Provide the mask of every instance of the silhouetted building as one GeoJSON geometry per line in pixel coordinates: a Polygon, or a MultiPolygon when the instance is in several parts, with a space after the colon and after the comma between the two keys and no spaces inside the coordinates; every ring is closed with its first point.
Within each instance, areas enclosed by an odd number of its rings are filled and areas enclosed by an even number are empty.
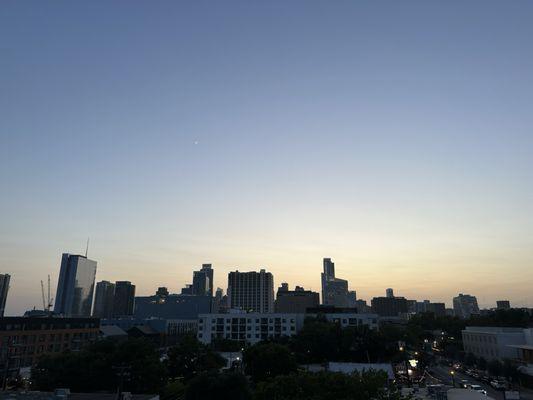
{"type": "Polygon", "coordinates": [[[207,295],[212,296],[213,296],[213,292],[214,272],[212,266],[212,264],[202,264],[202,268],[201,271],[203,271],[206,275],[209,281],[208,286],[207,295]]]}
{"type": "Polygon", "coordinates": [[[97,283],[96,285],[94,305],[93,314],[94,317],[105,318],[111,318],[113,315],[113,308],[115,292],[115,284],[105,280],[97,283]]]}
{"type": "Polygon", "coordinates": [[[125,316],[129,316],[133,315],[134,308],[135,294],[135,286],[128,281],[117,281],[115,284],[115,288],[113,310],[113,316],[116,317],[125,316]]]}
{"type": "Polygon", "coordinates": [[[458,296],[453,298],[453,304],[454,312],[455,316],[466,319],[470,318],[473,315],[479,315],[480,313],[479,306],[478,308],[477,298],[468,294],[459,294],[458,296]]]}
{"type": "Polygon", "coordinates": [[[157,318],[172,319],[196,319],[199,313],[211,313],[212,297],[208,296],[201,296],[171,294],[163,299],[158,296],[147,296],[135,297],[134,316],[141,319],[149,318],[153,317],[157,318]]]}
{"type": "Polygon", "coordinates": [[[56,295],[54,312],[69,317],[88,317],[91,315],[94,290],[94,286],[97,263],[83,256],[64,253],[62,256],[61,266],[56,295]]]}
{"type": "Polygon", "coordinates": [[[165,287],[159,287],[157,291],[156,292],[156,296],[163,298],[167,297],[169,294],[169,292],[167,288],[165,287]]]}
{"type": "Polygon", "coordinates": [[[246,311],[264,313],[272,313],[274,310],[274,299],[273,278],[272,274],[262,269],[258,272],[241,272],[237,271],[228,273],[228,287],[227,292],[229,307],[246,311]]]}
{"type": "Polygon", "coordinates": [[[9,362],[9,373],[16,373],[20,368],[33,366],[43,354],[52,353],[61,353],[67,351],[76,351],[96,341],[99,333],[99,318],[67,318],[45,317],[2,317],[0,321],[0,349],[9,351],[11,355],[9,362]]]}
{"type": "Polygon", "coordinates": [[[191,284],[186,284],[184,288],[181,289],[181,294],[184,295],[193,295],[193,285],[191,284]]]}
{"type": "Polygon", "coordinates": [[[326,305],[330,305],[338,307],[349,307],[351,302],[348,287],[348,281],[341,279],[335,277],[335,266],[330,258],[323,258],[323,273],[321,274],[322,292],[322,304],[326,305]]]}
{"type": "Polygon", "coordinates": [[[508,310],[511,308],[510,303],[508,300],[498,300],[496,303],[498,311],[499,310],[508,310]]]}
{"type": "Polygon", "coordinates": [[[367,304],[366,300],[358,299],[355,303],[355,307],[357,311],[357,313],[366,314],[371,313],[372,311],[371,307],[367,305],[367,304]]]}
{"type": "Polygon", "coordinates": [[[198,295],[202,296],[209,295],[209,287],[210,285],[208,273],[203,270],[193,272],[192,295],[198,295]]]}
{"type": "Polygon", "coordinates": [[[307,290],[297,285],[294,291],[288,290],[288,283],[282,283],[280,288],[278,289],[275,304],[275,313],[305,313],[308,308],[316,308],[319,304],[319,293],[307,290]]]}
{"type": "Polygon", "coordinates": [[[408,307],[407,300],[402,297],[374,297],[371,301],[371,307],[373,312],[377,314],[381,317],[396,317],[400,315],[408,312],[408,307]]]}
{"type": "Polygon", "coordinates": [[[4,315],[6,305],[10,282],[10,275],[8,274],[0,274],[0,317],[3,317],[4,315]]]}
{"type": "Polygon", "coordinates": [[[387,288],[386,291],[386,297],[389,298],[394,298],[394,295],[393,288],[387,288]]]}
{"type": "Polygon", "coordinates": [[[446,314],[446,310],[445,303],[430,303],[427,307],[427,311],[425,312],[430,312],[434,314],[434,315],[438,317],[445,316],[446,314]]]}

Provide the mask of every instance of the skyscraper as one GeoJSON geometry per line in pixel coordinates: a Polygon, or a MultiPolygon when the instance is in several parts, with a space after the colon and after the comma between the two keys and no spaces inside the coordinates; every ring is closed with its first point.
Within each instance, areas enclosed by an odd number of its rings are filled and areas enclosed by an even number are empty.
{"type": "Polygon", "coordinates": [[[209,295],[209,289],[210,283],[208,274],[204,269],[199,271],[194,271],[193,273],[192,294],[195,295],[204,296],[209,295]]]}
{"type": "Polygon", "coordinates": [[[206,275],[209,281],[207,295],[212,296],[213,296],[213,286],[214,272],[212,266],[212,264],[202,264],[202,267],[201,271],[203,271],[206,275]]]}
{"type": "Polygon", "coordinates": [[[389,298],[394,298],[394,293],[393,288],[387,288],[386,291],[386,297],[389,298]]]}
{"type": "Polygon", "coordinates": [[[96,285],[94,305],[93,316],[100,318],[111,318],[113,315],[113,310],[115,290],[115,286],[113,283],[104,280],[97,283],[96,285]]]}
{"type": "Polygon", "coordinates": [[[272,313],[274,310],[274,298],[273,275],[263,269],[258,272],[241,272],[237,271],[228,273],[228,287],[227,291],[229,306],[231,308],[238,308],[246,311],[250,311],[262,313],[272,313]]]}
{"type": "Polygon", "coordinates": [[[330,258],[323,258],[323,273],[321,274],[322,292],[322,304],[338,307],[349,307],[352,302],[350,300],[350,295],[348,289],[348,281],[341,279],[335,277],[335,268],[334,264],[330,258]]]}
{"type": "Polygon", "coordinates": [[[476,297],[468,294],[459,294],[458,296],[453,298],[453,304],[454,312],[455,316],[466,319],[470,318],[473,315],[479,315],[479,309],[476,297]]]}
{"type": "Polygon", "coordinates": [[[9,289],[10,279],[10,275],[8,274],[0,274],[0,317],[3,317],[4,315],[7,298],[8,293],[9,289]]]}
{"type": "Polygon", "coordinates": [[[94,290],[94,286],[97,262],[89,259],[81,255],[75,255],[64,253],[62,256],[61,266],[56,295],[54,312],[69,317],[82,317],[91,315],[94,290]]]}
{"type": "Polygon", "coordinates": [[[135,291],[135,285],[133,285],[128,281],[117,281],[115,284],[114,300],[113,305],[113,316],[115,317],[132,316],[134,311],[135,291]]]}
{"type": "Polygon", "coordinates": [[[319,293],[306,290],[302,287],[296,286],[294,291],[289,290],[288,284],[283,282],[278,289],[275,304],[275,313],[305,313],[308,308],[317,308],[319,305],[319,293]]]}

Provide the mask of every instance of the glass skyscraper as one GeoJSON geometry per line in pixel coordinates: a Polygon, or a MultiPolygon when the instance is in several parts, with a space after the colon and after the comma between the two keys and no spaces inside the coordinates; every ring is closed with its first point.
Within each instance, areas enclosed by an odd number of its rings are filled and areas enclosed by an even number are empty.
{"type": "Polygon", "coordinates": [[[97,262],[80,255],[74,255],[65,253],[62,255],[61,268],[57,288],[54,312],[69,317],[87,317],[91,316],[94,287],[97,262]]]}

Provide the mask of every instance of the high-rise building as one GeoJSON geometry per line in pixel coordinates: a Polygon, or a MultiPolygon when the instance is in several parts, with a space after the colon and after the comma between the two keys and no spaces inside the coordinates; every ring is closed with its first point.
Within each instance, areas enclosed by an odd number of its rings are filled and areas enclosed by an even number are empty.
{"type": "Polygon", "coordinates": [[[64,253],[62,256],[60,272],[56,294],[54,312],[67,317],[88,317],[91,315],[94,290],[94,286],[97,262],[89,259],[81,255],[75,255],[64,253]]]}
{"type": "Polygon", "coordinates": [[[212,264],[202,264],[202,268],[201,271],[203,271],[206,275],[209,281],[207,293],[207,295],[212,296],[213,296],[213,286],[214,272],[212,266],[212,264]]]}
{"type": "Polygon", "coordinates": [[[193,272],[192,295],[198,295],[203,296],[208,295],[209,291],[209,286],[210,284],[208,275],[206,271],[202,270],[198,271],[193,272]]]}
{"type": "Polygon", "coordinates": [[[321,274],[322,292],[322,304],[337,307],[348,307],[352,305],[351,297],[348,288],[348,281],[343,279],[337,278],[335,275],[335,266],[331,259],[332,258],[323,258],[323,273],[321,274]]]}
{"type": "Polygon", "coordinates": [[[10,275],[8,274],[0,274],[0,317],[3,317],[4,315],[7,298],[10,282],[10,275]]]}
{"type": "Polygon", "coordinates": [[[507,310],[511,308],[509,300],[498,300],[496,303],[498,311],[499,310],[507,310]]]}
{"type": "Polygon", "coordinates": [[[213,297],[213,278],[214,272],[211,264],[202,264],[201,270],[197,271],[193,271],[193,280],[192,284],[188,284],[181,290],[181,294],[187,295],[206,296],[213,297]]]}
{"type": "Polygon", "coordinates": [[[459,294],[458,296],[453,298],[453,304],[454,312],[455,316],[466,319],[470,318],[473,315],[479,315],[480,312],[477,301],[477,298],[468,294],[459,294]]]}
{"type": "Polygon", "coordinates": [[[93,312],[93,317],[104,318],[112,318],[113,314],[113,310],[115,291],[115,284],[105,280],[99,282],[96,284],[94,305],[93,312]]]}
{"type": "Polygon", "coordinates": [[[262,313],[272,313],[274,310],[274,300],[273,275],[262,268],[259,272],[241,272],[237,271],[228,273],[228,287],[227,292],[229,307],[239,309],[246,311],[250,311],[262,313]]]}
{"type": "Polygon", "coordinates": [[[275,313],[305,313],[308,308],[317,308],[319,305],[319,293],[307,290],[297,285],[294,291],[289,290],[287,283],[282,283],[278,289],[275,304],[275,313]]]}
{"type": "Polygon", "coordinates": [[[164,298],[169,296],[169,292],[167,288],[168,287],[159,287],[156,292],[156,296],[161,297],[159,298],[164,298]]]}
{"type": "Polygon", "coordinates": [[[117,281],[115,284],[115,289],[113,307],[113,316],[116,317],[129,316],[133,315],[134,310],[135,292],[135,286],[128,281],[117,281]]]}
{"type": "Polygon", "coordinates": [[[393,288],[387,288],[386,291],[386,297],[389,298],[394,298],[394,293],[393,288]]]}

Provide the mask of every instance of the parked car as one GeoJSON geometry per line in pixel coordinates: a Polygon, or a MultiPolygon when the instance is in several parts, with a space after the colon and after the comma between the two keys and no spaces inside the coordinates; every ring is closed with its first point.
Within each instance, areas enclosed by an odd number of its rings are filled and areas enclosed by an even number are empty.
{"type": "Polygon", "coordinates": [[[507,388],[507,385],[505,381],[498,380],[494,380],[490,382],[490,384],[494,389],[503,391],[504,390],[507,388]]]}
{"type": "Polygon", "coordinates": [[[460,381],[460,387],[465,388],[467,388],[470,384],[468,380],[464,380],[464,379],[460,381]]]}
{"type": "Polygon", "coordinates": [[[474,384],[475,385],[470,385],[470,389],[485,395],[487,395],[487,391],[483,389],[480,385],[474,384]]]}

